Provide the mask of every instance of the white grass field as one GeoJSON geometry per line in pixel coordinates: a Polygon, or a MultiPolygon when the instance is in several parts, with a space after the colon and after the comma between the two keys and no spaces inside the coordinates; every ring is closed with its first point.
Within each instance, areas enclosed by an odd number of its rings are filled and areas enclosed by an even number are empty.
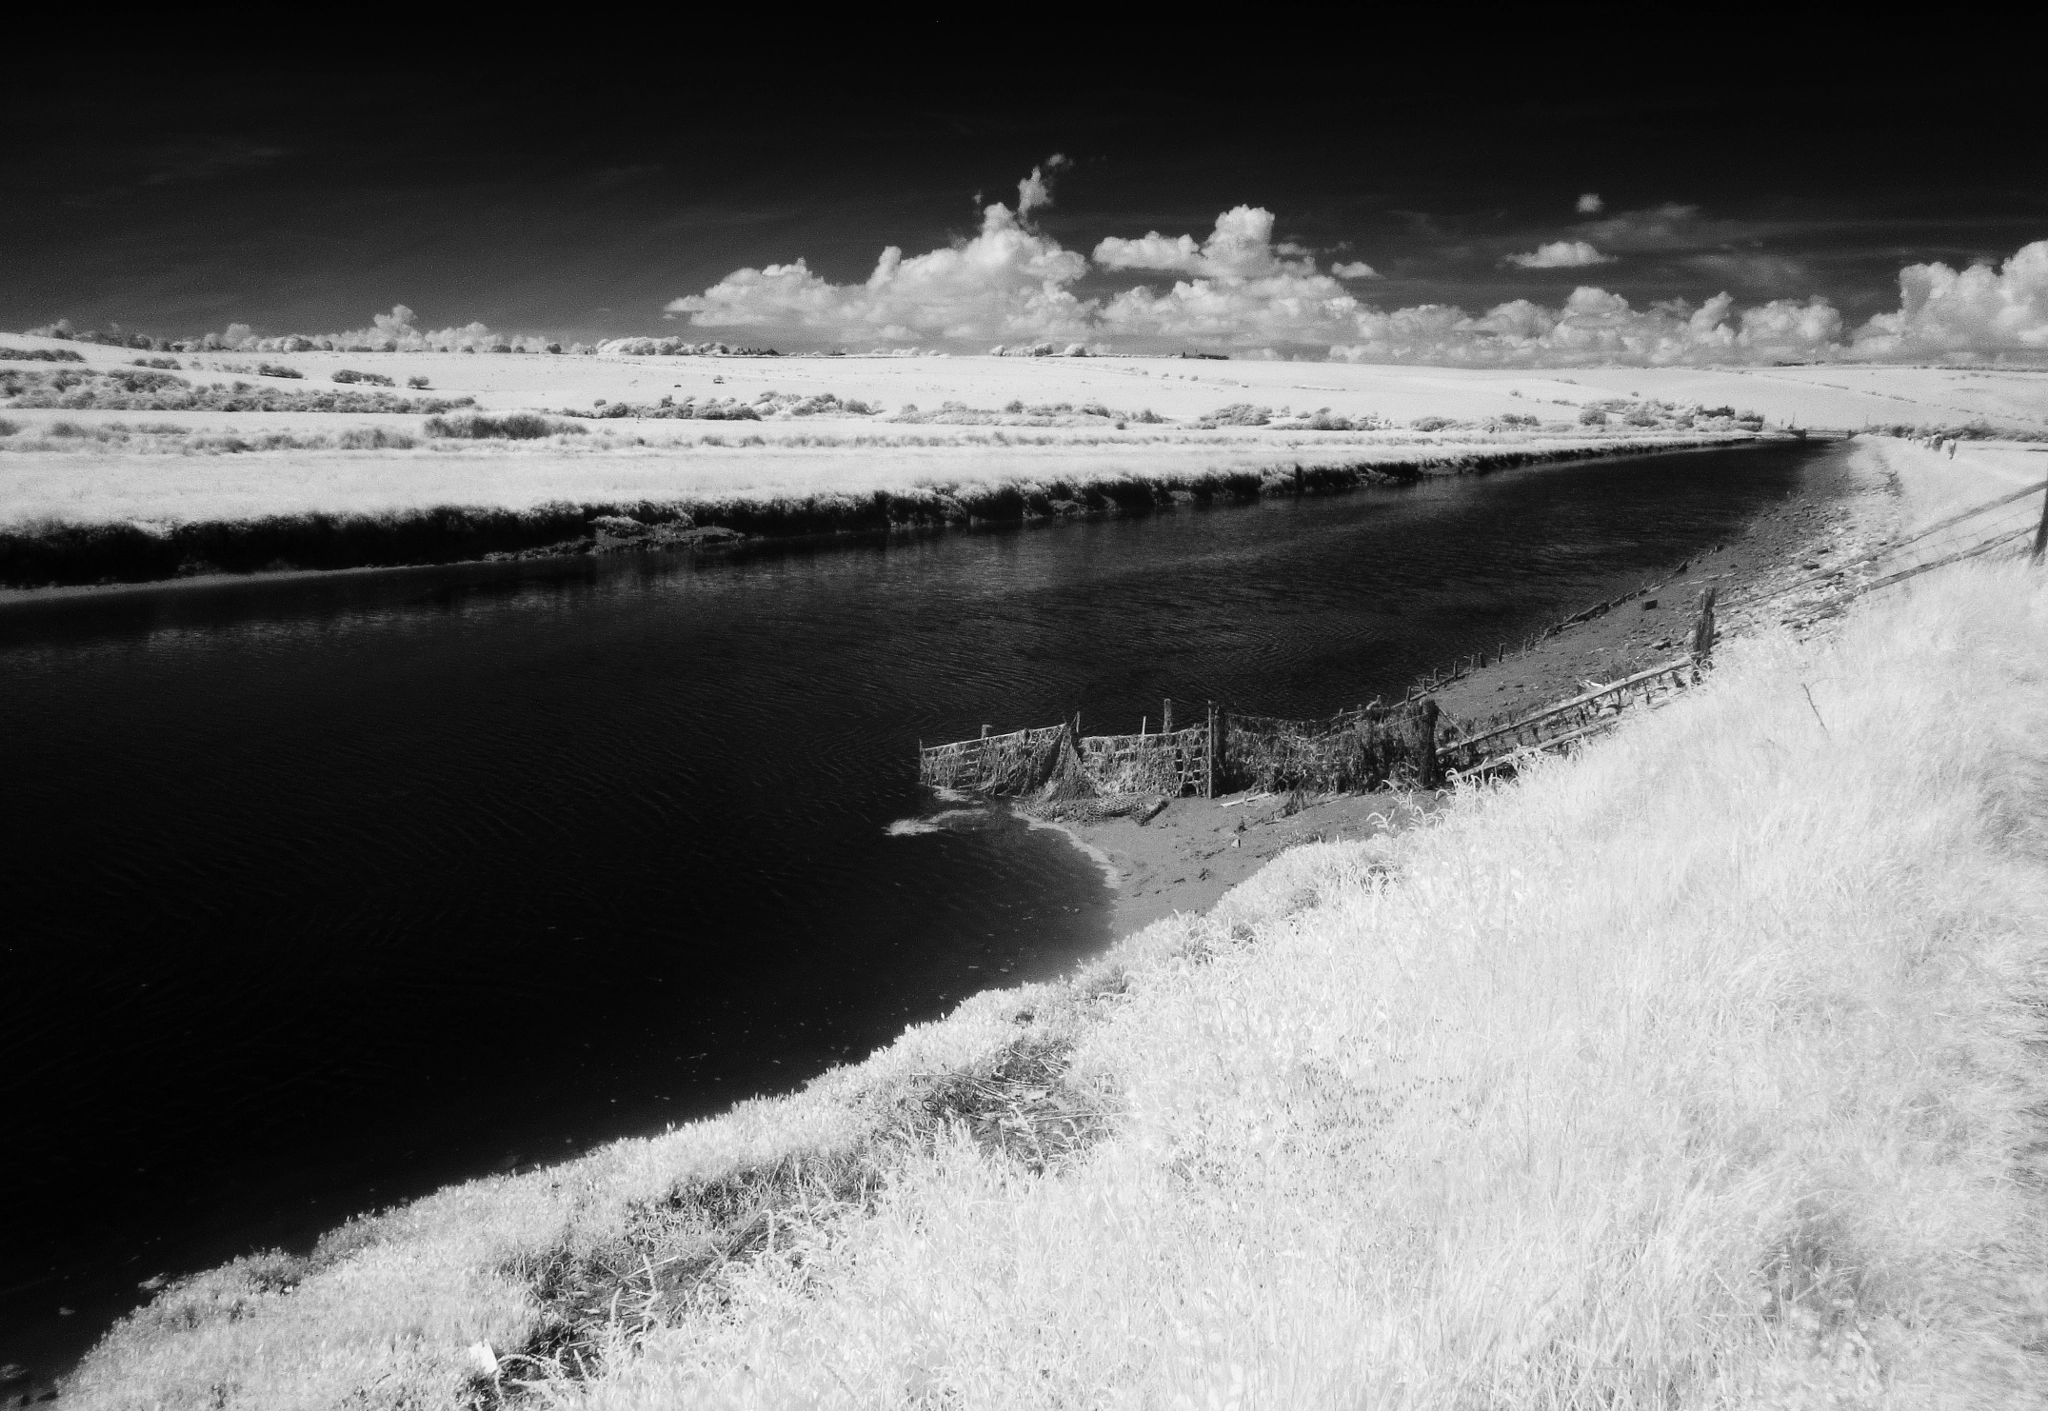
{"type": "MultiPolygon", "coordinates": [[[[1185,476],[1312,463],[1415,462],[1525,446],[1539,449],[1692,439],[1682,430],[1577,424],[1586,405],[1618,398],[1754,412],[1775,426],[1949,425],[1977,421],[2018,431],[2048,430],[2048,372],[1832,366],[1755,369],[1586,369],[1567,375],[1342,364],[1121,358],[867,357],[724,358],[303,352],[296,354],[178,354],[176,376],[198,385],[241,381],[273,391],[334,390],[333,373],[347,368],[391,378],[395,396],[471,397],[483,413],[593,411],[597,404],[826,395],[875,407],[875,415],[820,414],[737,421],[618,418],[575,422],[584,433],[523,442],[428,439],[423,414],[1,408],[0,531],[102,523],[172,524],[316,512],[382,514],[446,505],[524,510],[543,504],[773,500],[918,488],[1185,476]],[[1277,424],[1325,409],[1335,418],[1378,418],[1394,429],[1365,432],[1287,430],[1283,425],[1196,430],[1196,421],[1236,402],[1271,408],[1277,424]],[[931,415],[949,402],[996,416],[992,425],[900,421],[906,404],[931,415]],[[343,434],[382,432],[391,445],[347,450],[334,444],[343,434]],[[302,372],[298,380],[264,377],[254,370],[268,362],[302,372]],[[1484,428],[1507,416],[1536,417],[1541,427],[1484,428]],[[1411,424],[1427,416],[1456,423],[1424,434],[1411,424]]],[[[127,368],[144,355],[132,350],[14,336],[6,346],[79,353],[88,372],[127,368]]],[[[0,372],[50,374],[67,364],[0,362],[0,372]]]]}
{"type": "MultiPolygon", "coordinates": [[[[1578,755],[1453,801],[1432,825],[1368,844],[1311,845],[1282,857],[1204,916],[1158,922],[1068,984],[986,994],[809,1090],[543,1172],[464,1185],[336,1235],[314,1260],[258,1259],[175,1286],[97,1349],[65,1391],[79,1407],[449,1407],[510,1394],[538,1407],[2036,1407],[2048,1378],[2048,1266],[2041,988],[2048,959],[2048,573],[1979,562],[1861,601],[1826,638],[1762,635],[1726,646],[1712,682],[1578,755]]],[[[1887,466],[1928,503],[1999,468],[1896,444],[1887,466]]]]}

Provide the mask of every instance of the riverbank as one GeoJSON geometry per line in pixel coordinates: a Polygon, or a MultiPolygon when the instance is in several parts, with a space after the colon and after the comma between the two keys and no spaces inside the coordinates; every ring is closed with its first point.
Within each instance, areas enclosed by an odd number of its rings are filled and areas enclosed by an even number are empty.
{"type": "Polygon", "coordinates": [[[1342,490],[1373,483],[1747,439],[1760,431],[1900,422],[2044,428],[2041,373],[1939,369],[1585,369],[1570,377],[1515,372],[1136,358],[851,358],[479,356],[315,351],[255,362],[223,354],[186,354],[138,369],[132,350],[18,337],[0,348],[0,590],[546,555],[688,549],[735,541],[1150,512],[1188,504],[1342,490]]]}
{"type": "MultiPolygon", "coordinates": [[[[1237,1399],[1311,1406],[1355,1400],[1741,1404],[1949,1395],[1974,1405],[2025,1405],[2039,1381],[2044,1228],[2032,1173],[2044,1082],[2031,995],[2048,921],[2048,874],[2022,841],[2048,822],[2033,776],[2048,769],[2048,724],[2034,683],[2048,666],[2048,587],[2020,568],[1965,566],[1855,606],[1828,634],[1803,640],[1771,626],[1731,640],[1709,685],[1512,785],[1458,793],[1425,828],[1292,849],[1202,916],[1167,917],[1065,982],[989,992],[801,1092],[533,1174],[471,1183],[334,1233],[312,1255],[256,1258],[182,1283],[109,1337],[67,1387],[79,1405],[450,1405],[531,1396],[582,1406],[845,1404],[950,1399],[973,1405],[1237,1399]]],[[[1886,464],[1903,478],[1944,471],[1888,446],[1886,464]]]]}
{"type": "Polygon", "coordinates": [[[233,488],[214,475],[205,491],[164,474],[162,458],[103,457],[83,464],[0,462],[12,481],[0,511],[18,527],[0,531],[0,585],[16,590],[306,571],[719,548],[759,540],[1064,521],[1309,495],[1575,460],[1747,442],[1752,433],[1558,435],[1505,434],[1476,438],[1338,436],[1304,444],[1298,436],[1154,436],[1084,456],[1067,440],[1027,446],[971,441],[935,450],[887,442],[852,453],[803,447],[784,458],[696,446],[663,456],[632,449],[568,464],[541,454],[467,459],[449,476],[451,457],[424,450],[413,461],[288,454],[233,465],[233,488]],[[72,496],[97,506],[85,519],[55,508],[72,496]],[[233,518],[193,517],[201,505],[238,507],[233,518]]]}
{"type": "MultiPolygon", "coordinates": [[[[1754,521],[1738,536],[1697,556],[1629,601],[1464,675],[1432,694],[1451,723],[1472,727],[1501,716],[1512,718],[1683,653],[1701,589],[1713,585],[1724,600],[1738,602],[1868,552],[1897,533],[1903,517],[1894,478],[1881,457],[1893,438],[1864,438],[1825,482],[1789,498],[1754,521]]],[[[1116,887],[1113,928],[1121,936],[1179,912],[1202,913],[1267,862],[1301,843],[1366,840],[1412,824],[1437,808],[1438,794],[1388,793],[1300,799],[1238,794],[1215,800],[1177,798],[1155,819],[1142,825],[1127,817],[1064,825],[1080,843],[1102,857],[1116,887]]],[[[1722,615],[1724,635],[1743,635],[1766,624],[1739,607],[1722,615]]]]}

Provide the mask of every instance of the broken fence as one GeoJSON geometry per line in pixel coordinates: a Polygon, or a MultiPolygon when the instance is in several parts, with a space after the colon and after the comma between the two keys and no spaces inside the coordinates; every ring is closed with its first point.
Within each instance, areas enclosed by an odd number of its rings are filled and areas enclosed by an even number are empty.
{"type": "Polygon", "coordinates": [[[1392,782],[1426,787],[1439,781],[1435,734],[1438,713],[1434,702],[1363,706],[1323,720],[1296,720],[1236,714],[1211,706],[1202,724],[1177,730],[1101,736],[1082,736],[1078,722],[919,748],[919,782],[931,788],[1018,799],[1054,812],[1119,812],[1121,802],[1192,795],[1210,797],[1244,788],[1328,792],[1365,789],[1392,782]]]}

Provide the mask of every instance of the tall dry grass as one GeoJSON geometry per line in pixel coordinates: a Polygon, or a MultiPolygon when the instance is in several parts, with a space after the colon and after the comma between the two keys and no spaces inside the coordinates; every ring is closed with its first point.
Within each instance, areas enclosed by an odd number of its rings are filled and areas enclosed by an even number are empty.
{"type": "Polygon", "coordinates": [[[2048,1102],[2039,1008],[2048,904],[2048,575],[1967,565],[1857,608],[1827,643],[1766,639],[1730,647],[1713,682],[1579,756],[1453,803],[1435,825],[1374,844],[1319,844],[1285,855],[1203,918],[1175,918],[1129,940],[1074,985],[987,996],[806,1093],[535,1176],[462,1187],[341,1237],[314,1266],[222,1273],[177,1290],[102,1347],[71,1388],[81,1406],[449,1405],[506,1398],[543,1406],[1392,1407],[2034,1406],[2048,1371],[2048,1260],[2039,1154],[2048,1102]],[[553,1354],[539,1310],[554,1272],[636,1245],[656,1218],[701,1218],[706,1180],[865,1143],[876,1164],[862,1199],[788,1202],[648,1318],[620,1299],[587,1315],[582,1360],[553,1354]],[[1021,1160],[974,1124],[878,1143],[904,1085],[978,1061],[1056,1011],[1071,1051],[1062,1089],[1101,1095],[1108,1135],[1055,1161],[1021,1160]]]}
{"type": "Polygon", "coordinates": [[[1141,962],[1126,1004],[1082,1041],[1075,1064],[1115,1081],[1128,1114],[1121,1134],[1068,1173],[1036,1176],[957,1142],[906,1164],[872,1219],[821,1227],[732,1276],[718,1294],[590,1384],[552,1388],[564,1402],[603,1408],[728,1405],[1665,1407],[1779,1404],[2040,1405],[2048,1283],[2037,1156],[2048,1089],[2040,1057],[2048,746],[2048,592],[2038,574],[1965,571],[1860,616],[1828,648],[1767,641],[1735,654],[1712,687],[1577,759],[1472,799],[1391,846],[1327,845],[1290,854],[1198,923],[1221,950],[1204,964],[1141,962]]]}

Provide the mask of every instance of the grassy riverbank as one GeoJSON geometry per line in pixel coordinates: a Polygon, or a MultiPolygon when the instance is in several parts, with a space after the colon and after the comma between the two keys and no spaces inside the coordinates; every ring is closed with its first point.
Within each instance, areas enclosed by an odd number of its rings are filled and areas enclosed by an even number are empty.
{"type": "Polygon", "coordinates": [[[2043,1374],[2048,1268],[2039,1168],[2048,1077],[2039,1055],[2048,815],[2048,576],[1969,564],[1861,604],[1825,639],[1759,634],[1728,647],[1713,682],[1575,757],[1451,801],[1430,824],[1369,842],[1310,845],[1286,854],[1203,916],[1159,921],[1065,984],[989,993],[808,1090],[546,1171],[468,1184],[334,1233],[312,1256],[252,1259],[176,1286],[108,1337],[66,1388],[79,1406],[583,1405],[1485,1405],[2032,1404],[2043,1374]]]}
{"type": "Polygon", "coordinates": [[[1942,369],[1586,369],[1574,374],[1136,358],[468,356],[456,354],[310,351],[271,361],[193,352],[138,369],[133,349],[16,337],[0,342],[0,588],[155,581],[179,576],[450,562],[487,557],[673,546],[694,526],[767,537],[1147,511],[1181,503],[1339,490],[1366,483],[1748,438],[1760,427],[1972,422],[2041,430],[2043,375],[1942,369]],[[633,519],[643,528],[608,534],[598,520],[633,519]]]}
{"type": "MultiPolygon", "coordinates": [[[[1006,466],[1000,456],[985,457],[971,480],[918,483],[899,478],[894,488],[801,493],[760,486],[715,498],[701,492],[670,500],[547,501],[516,508],[448,502],[376,512],[305,511],[225,519],[142,520],[103,516],[80,522],[46,516],[0,532],[0,588],[146,582],[203,575],[394,566],[690,547],[736,541],[1029,522],[1171,510],[1180,506],[1251,502],[1267,496],[1327,494],[1436,475],[1470,474],[1560,461],[1720,444],[1751,437],[1540,438],[1519,444],[1311,449],[1339,460],[1274,460],[1303,450],[1275,446],[1179,448],[1176,459],[1149,467],[1135,450],[1091,470],[1058,453],[1038,464],[1006,466]]],[[[549,484],[560,483],[559,467],[526,467],[549,484]]],[[[506,473],[483,495],[501,494],[521,477],[506,473]]]]}

